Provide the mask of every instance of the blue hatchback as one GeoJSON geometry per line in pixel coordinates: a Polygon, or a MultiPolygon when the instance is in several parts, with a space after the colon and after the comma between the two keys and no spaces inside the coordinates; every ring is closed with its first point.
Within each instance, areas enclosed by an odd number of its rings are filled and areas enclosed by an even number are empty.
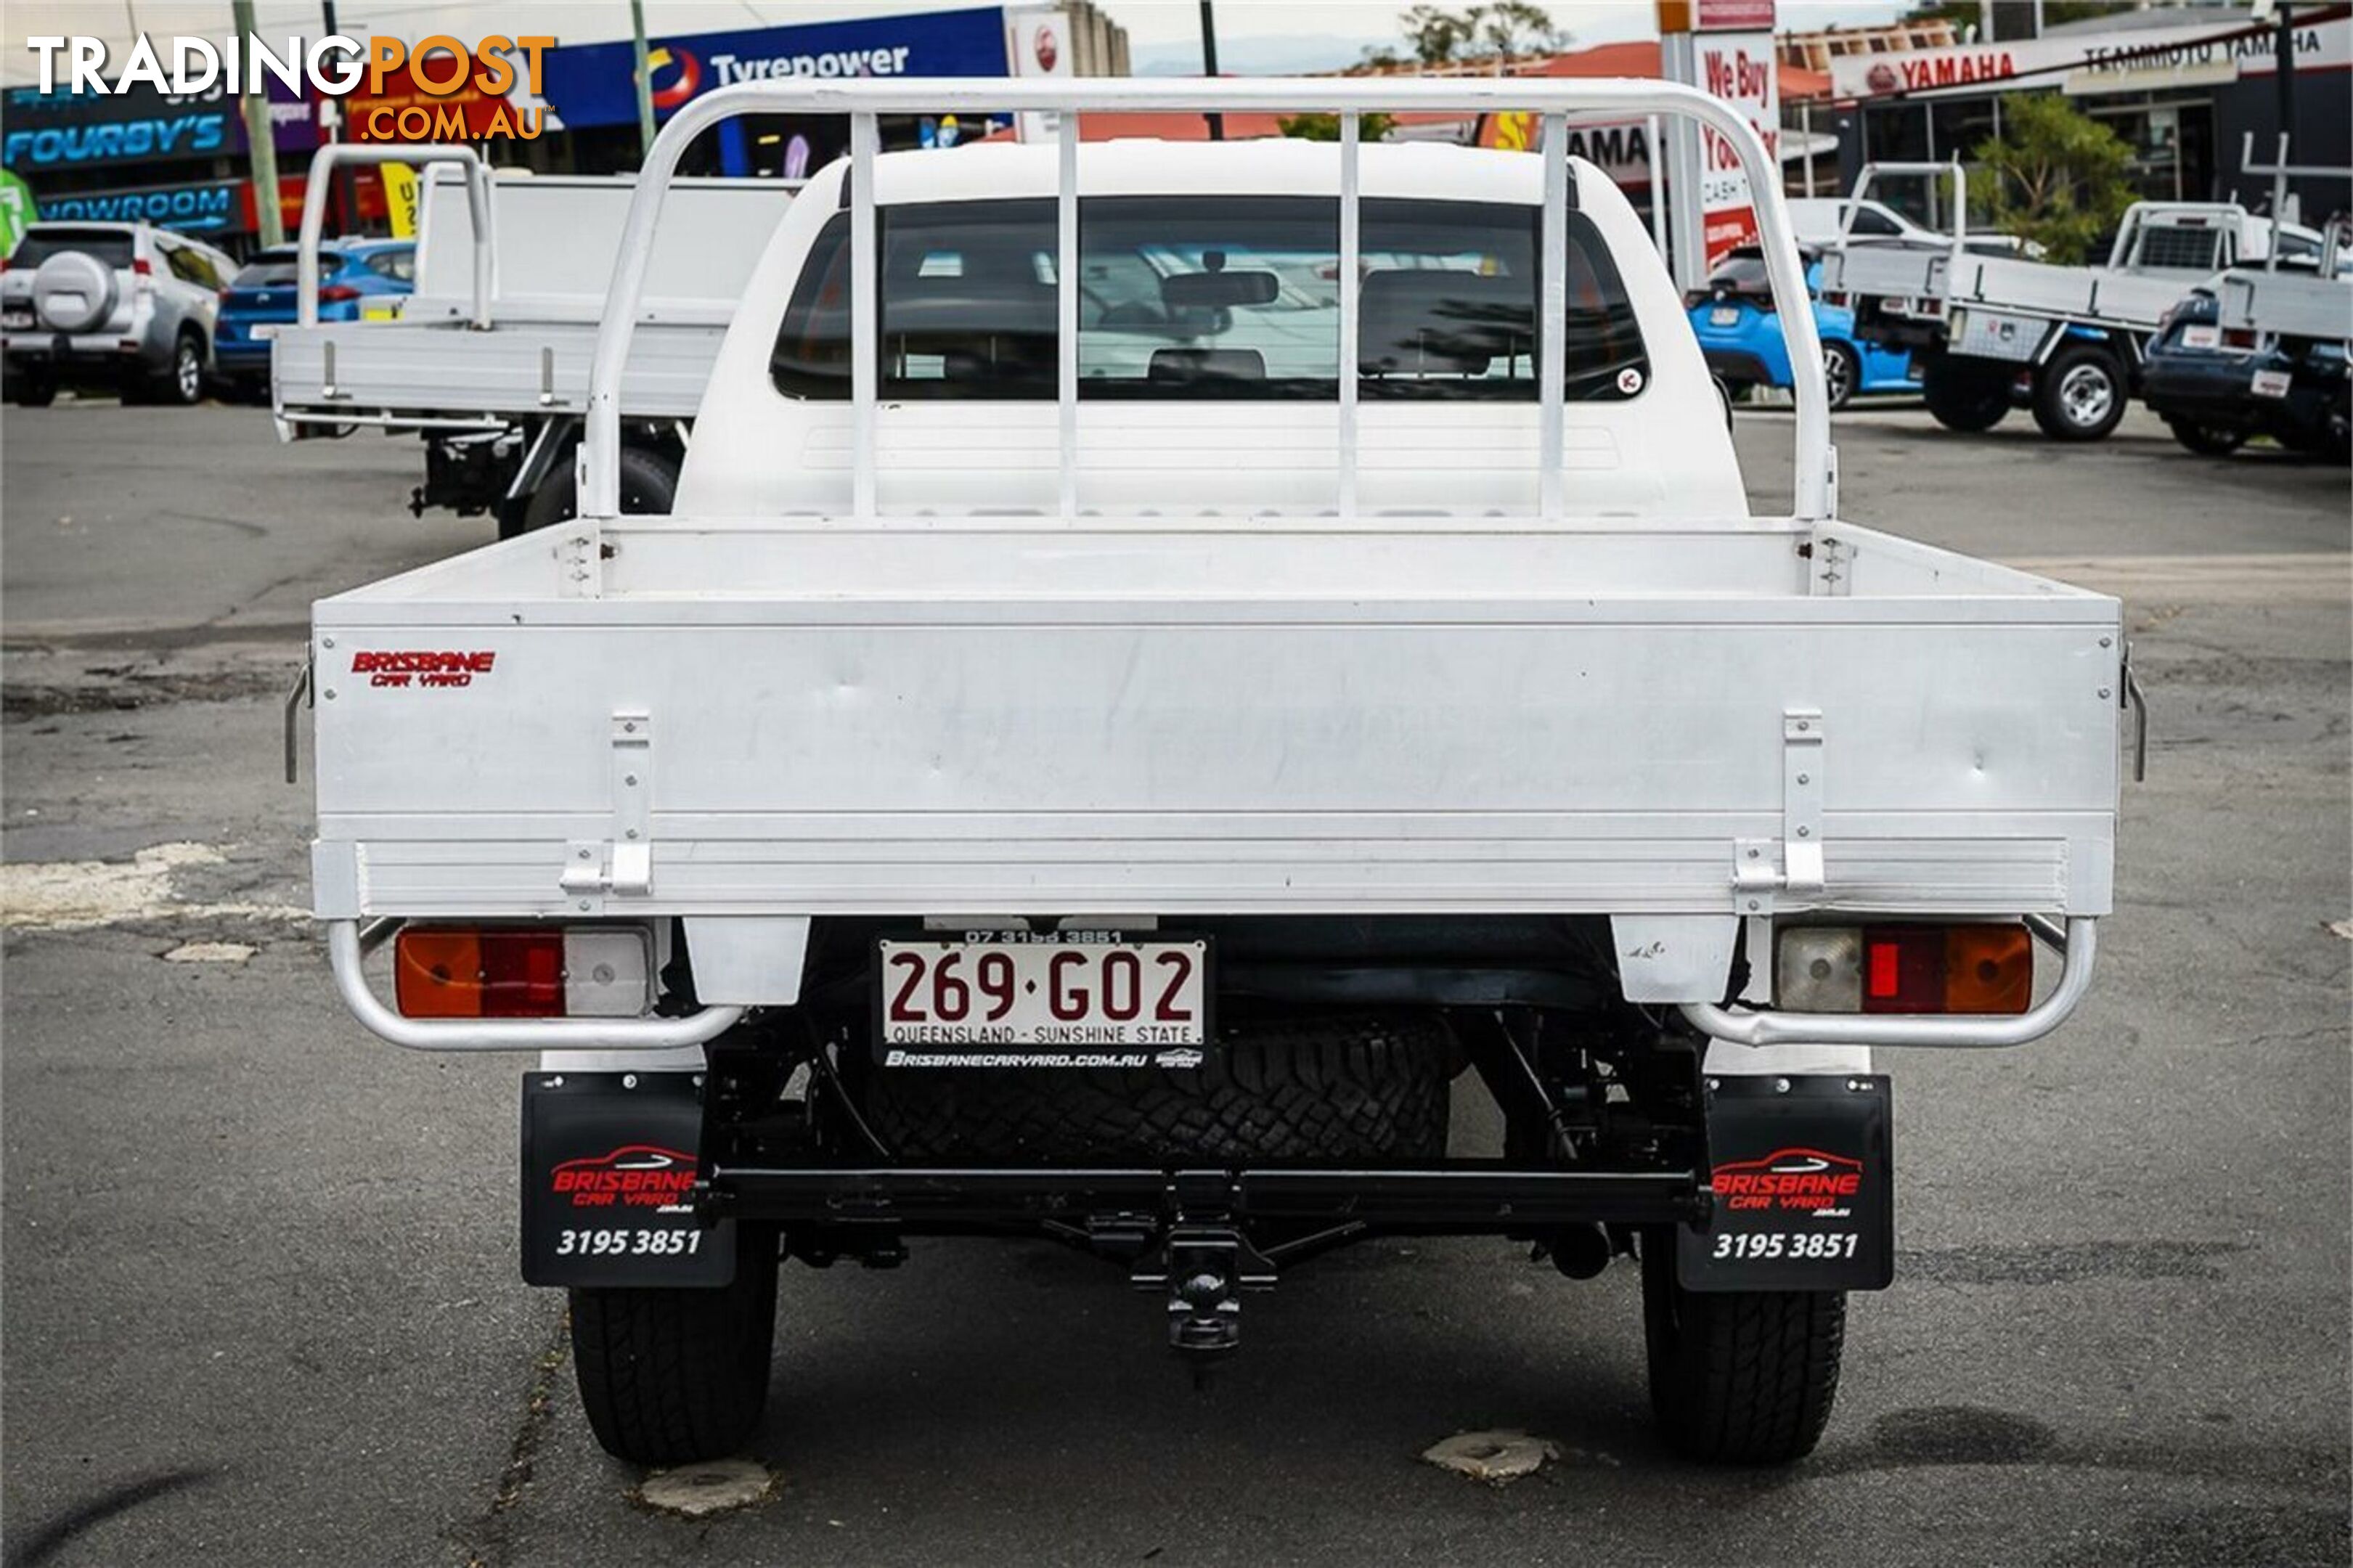
{"type": "MultiPolygon", "coordinates": [[[[1786,388],[1792,384],[1788,353],[1772,304],[1761,253],[1752,247],[1733,251],[1703,289],[1687,295],[1688,316],[1712,373],[1736,393],[1757,384],[1786,388]]],[[[1818,332],[1822,340],[1830,407],[1841,408],[1857,394],[1917,389],[1908,353],[1889,350],[1856,337],[1852,310],[1823,304],[1819,296],[1819,258],[1807,255],[1807,279],[1818,332]]]]}
{"type": "MultiPolygon", "coordinates": [[[[260,251],[238,273],[223,295],[214,345],[216,374],[246,392],[267,390],[271,341],[277,330],[297,321],[297,248],[288,245],[260,251]]],[[[371,304],[412,292],[416,247],[411,240],[345,240],[321,247],[319,319],[333,322],[363,320],[371,304]]]]}

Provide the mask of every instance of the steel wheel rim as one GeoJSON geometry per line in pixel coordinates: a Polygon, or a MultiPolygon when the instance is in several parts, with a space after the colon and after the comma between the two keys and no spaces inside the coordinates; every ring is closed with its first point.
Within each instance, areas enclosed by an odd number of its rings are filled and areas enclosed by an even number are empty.
{"type": "Polygon", "coordinates": [[[2086,363],[2070,368],[2060,380],[2060,401],[2071,423],[2079,427],[2090,427],[2105,418],[2114,405],[2114,388],[2111,377],[2101,365],[2086,363]]]}
{"type": "Polygon", "coordinates": [[[193,347],[183,342],[175,357],[175,384],[184,400],[193,401],[200,386],[200,368],[193,347]]]}

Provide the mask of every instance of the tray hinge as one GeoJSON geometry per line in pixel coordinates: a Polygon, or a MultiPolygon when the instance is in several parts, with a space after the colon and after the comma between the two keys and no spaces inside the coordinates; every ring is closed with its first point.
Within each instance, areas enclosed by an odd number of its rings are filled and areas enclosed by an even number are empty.
{"type": "Polygon", "coordinates": [[[642,898],[651,893],[651,844],[649,815],[651,746],[651,716],[645,711],[621,710],[612,714],[610,735],[610,795],[614,816],[609,840],[603,842],[575,840],[567,844],[559,884],[580,912],[599,912],[605,897],[642,898]]]}
{"type": "Polygon", "coordinates": [[[1821,893],[1826,882],[1822,835],[1822,761],[1825,727],[1820,710],[1790,708],[1783,714],[1783,817],[1781,840],[1739,839],[1735,841],[1733,887],[1736,911],[1745,915],[1770,915],[1783,894],[1806,898],[1821,893]]]}

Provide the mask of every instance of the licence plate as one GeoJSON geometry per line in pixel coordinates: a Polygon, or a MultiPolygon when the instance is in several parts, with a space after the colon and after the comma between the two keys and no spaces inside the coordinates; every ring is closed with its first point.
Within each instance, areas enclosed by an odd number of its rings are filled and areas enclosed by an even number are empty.
{"type": "Polygon", "coordinates": [[[1679,1226],[1677,1273],[1684,1287],[1695,1290],[1836,1290],[1884,1289],[1894,1273],[1894,1208],[1890,1080],[1883,1075],[1793,1075],[1787,1078],[1726,1075],[1707,1092],[1707,1126],[1713,1202],[1707,1226],[1679,1226]]]}
{"type": "Polygon", "coordinates": [[[254,341],[266,342],[274,340],[279,332],[279,325],[274,323],[257,323],[250,328],[250,336],[254,341]]]}
{"type": "Polygon", "coordinates": [[[1115,932],[1074,933],[1062,940],[976,932],[955,940],[882,941],[878,948],[877,1051],[884,1067],[1196,1067],[1208,1040],[1208,943],[1200,940],[1124,940],[1115,932]]]}
{"type": "Polygon", "coordinates": [[[1713,308],[1710,312],[1709,319],[1712,325],[1722,327],[1736,325],[1741,313],[1736,306],[1721,305],[1713,308]]]}
{"type": "Polygon", "coordinates": [[[2192,324],[2183,328],[2181,342],[2183,348],[2197,351],[2210,351],[2218,348],[2221,340],[2218,326],[2192,324]]]}
{"type": "Polygon", "coordinates": [[[2284,371],[2267,370],[2255,372],[2252,377],[2251,387],[2253,395],[2268,398],[2285,398],[2289,394],[2291,383],[2290,374],[2284,371]]]}
{"type": "Polygon", "coordinates": [[[10,330],[29,330],[33,324],[32,311],[27,310],[10,310],[0,313],[0,328],[10,330]]]}

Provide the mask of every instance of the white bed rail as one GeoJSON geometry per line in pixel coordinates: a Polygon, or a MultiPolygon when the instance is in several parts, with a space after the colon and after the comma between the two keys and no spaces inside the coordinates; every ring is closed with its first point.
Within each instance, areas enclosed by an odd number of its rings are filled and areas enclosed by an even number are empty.
{"type": "Polygon", "coordinates": [[[1797,416],[1794,516],[1808,522],[1830,520],[1835,504],[1821,351],[1775,163],[1745,117],[1697,89],[1654,79],[1552,80],[1523,79],[1366,79],[1270,78],[1214,80],[1086,79],[1065,82],[911,79],[743,83],[694,98],[668,122],[650,149],[632,198],[596,349],[583,456],[583,517],[608,520],[618,516],[619,392],[664,196],[687,146],[714,124],[750,113],[849,116],[850,123],[853,515],[865,520],[876,515],[876,408],[879,383],[874,166],[881,114],[1014,111],[1058,114],[1059,494],[1066,515],[1077,502],[1077,185],[1079,117],[1082,112],[1322,112],[1338,116],[1341,227],[1337,507],[1344,517],[1355,511],[1358,272],[1351,264],[1358,236],[1358,153],[1365,113],[1530,110],[1541,116],[1543,173],[1539,516],[1561,519],[1567,210],[1567,125],[1573,115],[1631,120],[1655,114],[1696,121],[1723,138],[1740,161],[1754,198],[1770,289],[1792,363],[1797,416]]]}
{"type": "Polygon", "coordinates": [[[473,298],[470,324],[476,330],[489,330],[494,286],[494,215],[487,167],[473,148],[460,144],[338,143],[322,146],[313,156],[307,183],[298,255],[298,323],[306,329],[318,326],[319,257],[332,172],[340,165],[400,163],[417,165],[455,163],[463,172],[473,233],[473,298]]]}

